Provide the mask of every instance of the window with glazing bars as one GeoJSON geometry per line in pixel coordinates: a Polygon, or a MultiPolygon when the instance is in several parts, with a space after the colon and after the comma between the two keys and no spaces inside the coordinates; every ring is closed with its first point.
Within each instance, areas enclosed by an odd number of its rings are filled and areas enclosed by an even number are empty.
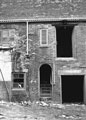
{"type": "Polygon", "coordinates": [[[48,29],[41,29],[40,32],[40,45],[43,46],[47,46],[48,44],[48,29]]]}
{"type": "Polygon", "coordinates": [[[12,72],[13,84],[13,88],[25,88],[25,73],[18,73],[14,72],[13,74],[12,72]]]}

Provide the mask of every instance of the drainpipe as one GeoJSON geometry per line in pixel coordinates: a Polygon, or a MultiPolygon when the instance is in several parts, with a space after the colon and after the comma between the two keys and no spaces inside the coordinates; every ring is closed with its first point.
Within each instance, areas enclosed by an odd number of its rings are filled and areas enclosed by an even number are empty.
{"type": "Polygon", "coordinates": [[[26,23],[27,28],[26,26],[26,32],[27,30],[26,35],[27,33],[26,37],[27,35],[27,47],[26,52],[27,50],[27,56],[28,54],[29,47],[28,46],[29,45],[28,41],[29,43],[28,38],[28,20],[26,23]]]}
{"type": "MultiPolygon", "coordinates": [[[[29,44],[28,31],[29,29],[28,24],[28,20],[26,23],[26,31],[27,41],[26,52],[26,56],[29,60],[30,59],[29,52],[28,54],[29,48],[29,44]]],[[[28,90],[29,98],[31,101],[30,89],[30,83],[28,79],[28,83],[29,89],[28,90]]],[[[29,78],[29,67],[28,69],[28,72],[27,73],[29,78]]]]}

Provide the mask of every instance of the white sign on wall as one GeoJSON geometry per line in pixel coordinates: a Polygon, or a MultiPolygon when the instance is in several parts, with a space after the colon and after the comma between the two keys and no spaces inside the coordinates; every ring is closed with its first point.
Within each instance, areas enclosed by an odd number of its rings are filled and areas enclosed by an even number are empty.
{"type": "Polygon", "coordinates": [[[0,72],[1,70],[0,74],[0,81],[3,81],[2,75],[3,74],[4,80],[7,81],[11,81],[11,56],[9,51],[5,51],[4,53],[4,51],[0,51],[0,72]],[[2,73],[1,75],[1,71],[2,73]]]}

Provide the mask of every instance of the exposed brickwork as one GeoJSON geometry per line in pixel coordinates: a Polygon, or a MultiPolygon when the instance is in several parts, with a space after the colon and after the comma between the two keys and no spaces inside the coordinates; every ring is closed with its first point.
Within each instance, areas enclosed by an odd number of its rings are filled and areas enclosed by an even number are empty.
{"type": "MultiPolygon", "coordinates": [[[[55,27],[49,24],[45,25],[41,24],[32,24],[30,25],[29,26],[29,39],[30,39],[33,41],[29,44],[33,47],[31,48],[34,48],[32,52],[34,52],[36,53],[34,57],[30,62],[29,76],[27,77],[26,86],[26,91],[19,91],[21,92],[12,91],[13,96],[12,97],[13,101],[14,100],[13,95],[16,99],[15,95],[16,97],[15,93],[19,94],[19,96],[22,96],[22,100],[24,97],[26,101],[27,97],[29,97],[28,99],[34,100],[38,100],[39,98],[39,86],[40,88],[39,81],[40,81],[39,74],[39,69],[41,65],[46,63],[50,65],[52,69],[52,73],[54,71],[53,68],[53,63],[55,63],[55,81],[51,82],[53,83],[52,100],[56,101],[61,102],[61,90],[60,77],[61,77],[58,71],[60,70],[64,70],[69,69],[69,70],[73,69],[77,70],[81,68],[81,67],[85,67],[86,63],[85,64],[86,59],[85,52],[85,37],[86,32],[85,24],[80,24],[80,25],[75,27],[73,33],[72,37],[73,45],[74,56],[72,57],[75,59],[68,60],[62,59],[64,60],[56,60],[56,31],[55,27]],[[47,47],[40,47],[40,40],[39,42],[40,36],[40,32],[38,31],[42,28],[47,28],[49,31],[49,37],[48,35],[49,41],[49,46],[47,47]],[[29,89],[30,95],[28,92],[29,89]],[[29,80],[29,84],[28,82],[29,80]]],[[[8,47],[10,43],[11,47],[13,45],[12,42],[16,44],[19,38],[21,42],[21,40],[23,37],[25,41],[26,39],[26,24],[22,24],[16,23],[18,24],[13,24],[9,23],[11,24],[3,24],[0,26],[0,30],[4,29],[11,29],[11,28],[16,30],[15,40],[11,42],[9,39],[8,45],[8,47]]],[[[7,95],[5,87],[4,88],[2,84],[0,89],[0,91],[4,91],[0,93],[0,97],[3,99],[7,99],[7,95]],[[4,95],[5,93],[5,97],[4,95]]],[[[26,51],[26,45],[24,48],[24,51],[26,51]]],[[[82,68],[83,71],[85,71],[85,68],[82,68]]],[[[3,42],[2,45],[4,45],[3,42]]],[[[11,95],[11,92],[10,93],[11,95]]]]}

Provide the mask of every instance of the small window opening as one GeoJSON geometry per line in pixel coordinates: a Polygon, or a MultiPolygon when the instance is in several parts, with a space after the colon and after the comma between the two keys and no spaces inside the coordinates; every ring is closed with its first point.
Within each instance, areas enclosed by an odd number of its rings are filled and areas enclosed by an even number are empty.
{"type": "Polygon", "coordinates": [[[56,30],[57,42],[57,57],[72,57],[73,56],[72,49],[72,34],[74,26],[75,25],[69,25],[63,24],[59,26],[56,26],[56,30]]]}
{"type": "Polygon", "coordinates": [[[41,29],[40,32],[40,45],[43,46],[47,46],[48,44],[48,29],[41,29]]]}
{"type": "Polygon", "coordinates": [[[11,39],[9,40],[14,40],[15,34],[15,29],[3,29],[1,32],[1,36],[3,41],[7,40],[11,39]]]}

